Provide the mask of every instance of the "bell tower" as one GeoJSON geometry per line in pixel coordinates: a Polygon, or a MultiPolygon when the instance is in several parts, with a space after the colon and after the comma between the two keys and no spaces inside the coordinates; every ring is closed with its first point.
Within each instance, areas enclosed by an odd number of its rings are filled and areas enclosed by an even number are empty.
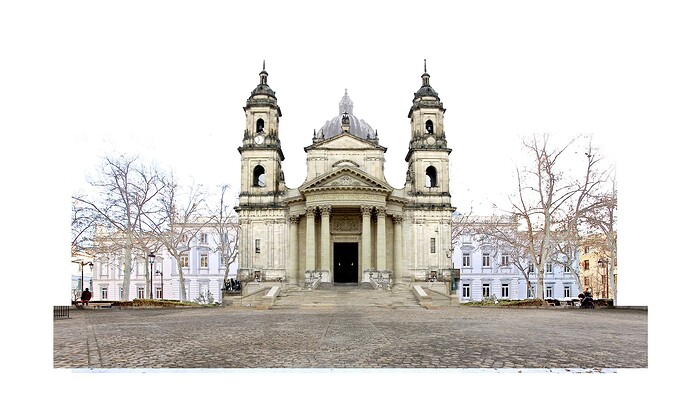
{"type": "Polygon", "coordinates": [[[244,107],[246,122],[242,143],[238,150],[241,155],[241,172],[239,204],[235,209],[241,227],[239,232],[238,277],[242,282],[270,280],[277,281],[286,276],[286,229],[285,206],[282,200],[286,188],[282,168],[283,154],[279,137],[279,119],[282,115],[274,91],[268,86],[265,62],[259,76],[259,83],[248,98],[244,107]]]}
{"type": "Polygon", "coordinates": [[[405,160],[408,164],[406,187],[408,194],[416,204],[421,206],[450,207],[449,176],[449,155],[452,151],[447,145],[446,136],[444,128],[444,116],[445,110],[436,91],[430,85],[430,76],[427,72],[425,59],[421,86],[414,96],[412,106],[408,114],[411,127],[411,137],[407,154],[405,160]]]}
{"type": "Polygon", "coordinates": [[[282,115],[274,92],[267,83],[268,74],[265,69],[265,61],[262,70],[259,74],[260,81],[249,97],[244,108],[246,119],[246,124],[242,144],[238,149],[241,155],[241,167],[240,208],[244,205],[261,206],[276,206],[279,201],[278,197],[285,189],[284,178],[282,170],[282,162],[284,158],[279,137],[279,119],[282,115]]]}

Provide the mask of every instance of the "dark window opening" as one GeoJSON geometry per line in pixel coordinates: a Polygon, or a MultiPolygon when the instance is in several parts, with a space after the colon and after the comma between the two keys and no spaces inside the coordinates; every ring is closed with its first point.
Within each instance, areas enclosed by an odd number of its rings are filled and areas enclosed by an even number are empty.
{"type": "Polygon", "coordinates": [[[429,166],[426,170],[425,186],[428,187],[436,187],[438,186],[437,175],[436,169],[432,166],[429,166]]]}
{"type": "Polygon", "coordinates": [[[262,166],[259,165],[254,168],[253,173],[253,186],[258,187],[266,187],[265,170],[262,166]]]}
{"type": "Polygon", "coordinates": [[[425,125],[426,131],[429,134],[433,134],[434,132],[433,123],[431,120],[427,120],[425,125]]]}
{"type": "Polygon", "coordinates": [[[264,120],[261,118],[259,118],[256,123],[256,132],[259,133],[263,132],[264,130],[264,120]]]}

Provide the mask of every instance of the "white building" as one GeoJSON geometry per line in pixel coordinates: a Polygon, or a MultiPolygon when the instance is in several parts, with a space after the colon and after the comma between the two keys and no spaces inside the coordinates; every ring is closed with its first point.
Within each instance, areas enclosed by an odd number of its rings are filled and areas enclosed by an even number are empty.
{"type": "MultiPolygon", "coordinates": [[[[514,261],[515,253],[514,249],[504,246],[482,242],[478,234],[463,234],[456,246],[453,253],[453,266],[460,271],[460,279],[456,283],[458,298],[462,301],[479,301],[492,298],[500,300],[519,300],[533,297],[537,288],[537,274],[533,265],[525,257],[514,261]],[[528,277],[532,290],[528,292],[528,277]]],[[[556,258],[544,264],[544,292],[543,299],[570,300],[577,297],[580,290],[577,278],[573,272],[573,268],[577,268],[577,260],[570,266],[566,265],[562,258],[556,258]]]]}
{"type": "MultiPolygon", "coordinates": [[[[187,301],[222,302],[222,291],[225,268],[222,264],[221,253],[215,249],[215,244],[217,238],[211,228],[204,228],[191,238],[189,249],[181,259],[183,278],[187,301]]],[[[155,299],[182,300],[177,261],[165,249],[154,252],[156,256],[152,270],[146,253],[133,251],[131,273],[129,285],[129,299],[155,299]]],[[[101,300],[118,301],[123,300],[124,290],[124,259],[122,253],[116,254],[99,254],[94,258],[92,300],[101,300]]],[[[230,277],[235,277],[236,265],[230,265],[230,277]]]]}

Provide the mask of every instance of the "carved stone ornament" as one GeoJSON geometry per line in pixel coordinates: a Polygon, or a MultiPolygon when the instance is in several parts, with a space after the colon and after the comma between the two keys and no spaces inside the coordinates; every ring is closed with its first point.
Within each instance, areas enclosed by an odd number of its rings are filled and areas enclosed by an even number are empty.
{"type": "Polygon", "coordinates": [[[340,217],[335,219],[332,225],[332,232],[360,232],[360,226],[359,221],[348,216],[343,216],[345,217],[340,217]]]}

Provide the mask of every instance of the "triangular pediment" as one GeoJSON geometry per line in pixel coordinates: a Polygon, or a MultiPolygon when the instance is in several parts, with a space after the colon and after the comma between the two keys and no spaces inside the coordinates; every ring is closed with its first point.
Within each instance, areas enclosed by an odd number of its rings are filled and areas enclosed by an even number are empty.
{"type": "Polygon", "coordinates": [[[386,148],[379,145],[372,140],[363,139],[345,132],[333,137],[319,141],[305,148],[305,151],[318,149],[339,150],[355,150],[378,149],[386,150],[386,148]]]}
{"type": "Polygon", "coordinates": [[[394,189],[384,181],[373,177],[366,173],[356,168],[348,166],[349,167],[341,167],[304,183],[299,189],[301,193],[306,193],[314,191],[335,190],[365,190],[373,192],[380,192],[388,194],[394,189]]]}

